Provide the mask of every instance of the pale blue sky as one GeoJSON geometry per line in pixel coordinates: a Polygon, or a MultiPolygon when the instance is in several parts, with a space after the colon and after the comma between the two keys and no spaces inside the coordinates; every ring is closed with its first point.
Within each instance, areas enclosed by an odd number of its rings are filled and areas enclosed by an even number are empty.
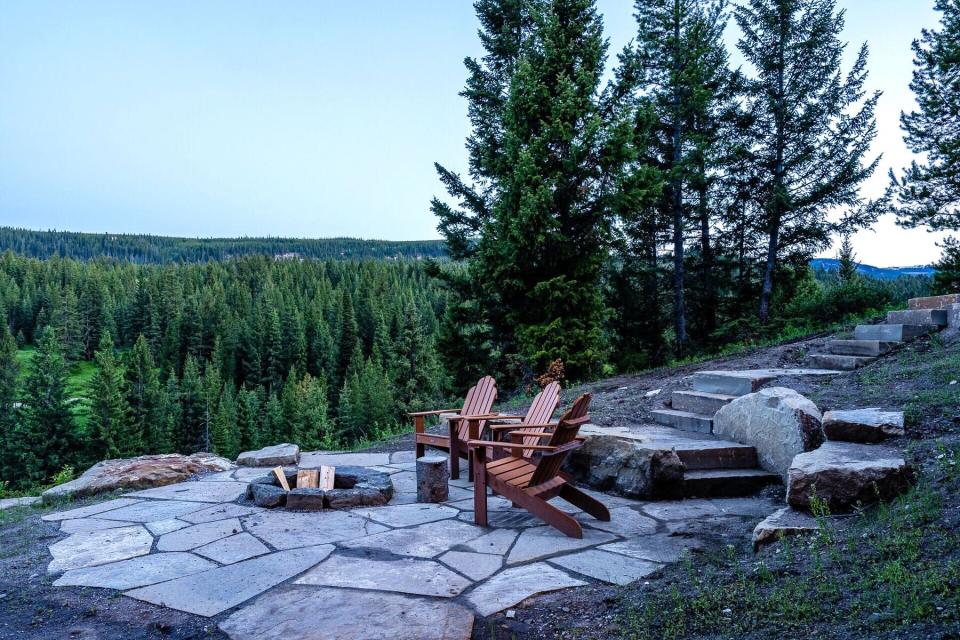
{"type": "MultiPolygon", "coordinates": [[[[442,191],[431,165],[435,160],[458,170],[465,166],[466,104],[457,94],[464,82],[463,56],[480,54],[470,0],[392,0],[251,2],[242,0],[67,1],[1,0],[0,5],[0,225],[87,231],[139,232],[193,236],[268,235],[322,237],[344,235],[373,238],[414,239],[438,237],[428,200],[442,191]]],[[[871,86],[885,91],[878,113],[880,133],[875,150],[885,152],[884,167],[903,164],[909,158],[898,131],[898,111],[912,106],[910,42],[922,27],[936,24],[931,0],[839,0],[847,10],[847,40],[871,43],[871,86]]],[[[881,266],[930,262],[934,238],[922,231],[904,232],[886,220],[854,240],[861,260],[881,266]]],[[[613,55],[633,36],[632,1],[600,0],[613,55]]],[[[886,183],[881,174],[868,188],[875,193],[886,183]]]]}

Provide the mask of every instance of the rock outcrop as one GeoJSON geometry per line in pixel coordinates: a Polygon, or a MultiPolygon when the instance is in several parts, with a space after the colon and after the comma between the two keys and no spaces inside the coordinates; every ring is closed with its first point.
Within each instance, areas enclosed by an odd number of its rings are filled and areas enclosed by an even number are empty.
{"type": "Polygon", "coordinates": [[[821,425],[822,414],[813,402],[791,389],[783,387],[772,387],[739,397],[720,409],[714,417],[714,435],[756,447],[760,467],[785,477],[793,459],[798,454],[815,449],[824,441],[821,425]]]}
{"type": "Polygon", "coordinates": [[[816,450],[797,455],[789,469],[787,501],[791,506],[800,509],[809,509],[814,495],[827,503],[831,510],[845,510],[859,503],[866,504],[890,499],[906,490],[912,481],[912,470],[900,453],[881,446],[829,441],[816,450]]]}
{"type": "Polygon", "coordinates": [[[183,481],[201,473],[225,471],[235,468],[233,464],[227,459],[207,453],[197,453],[189,456],[178,454],[151,455],[125,459],[106,460],[96,464],[76,479],[49,489],[42,494],[43,502],[48,503],[62,499],[94,495],[119,489],[136,490],[163,486],[183,481]]]}
{"type": "Polygon", "coordinates": [[[904,412],[883,411],[877,408],[868,408],[855,410],[829,411],[824,414],[822,423],[824,434],[828,440],[864,443],[876,443],[890,437],[904,436],[904,412]]]}
{"type": "Polygon", "coordinates": [[[655,448],[633,440],[616,436],[590,435],[583,446],[571,452],[564,467],[578,481],[590,487],[604,491],[612,491],[626,497],[642,499],[677,497],[682,495],[684,465],[675,451],[655,448]]]}
{"type": "Polygon", "coordinates": [[[271,467],[289,465],[297,465],[300,459],[300,449],[298,445],[289,443],[284,443],[263,448],[259,450],[244,452],[239,455],[237,459],[237,464],[242,466],[261,467],[271,467]]]}

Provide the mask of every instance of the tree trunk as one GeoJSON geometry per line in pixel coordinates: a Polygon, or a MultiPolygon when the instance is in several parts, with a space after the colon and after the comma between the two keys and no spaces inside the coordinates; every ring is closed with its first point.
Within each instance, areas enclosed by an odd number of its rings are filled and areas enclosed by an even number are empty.
{"type": "Polygon", "coordinates": [[[688,339],[687,334],[685,306],[684,240],[683,191],[683,178],[680,172],[682,160],[682,149],[681,94],[677,85],[680,81],[680,24],[679,5],[675,4],[674,35],[674,56],[675,72],[673,92],[673,145],[671,197],[671,206],[673,217],[674,289],[674,307],[676,350],[676,356],[683,356],[688,339]]]}
{"type": "MultiPolygon", "coordinates": [[[[713,257],[710,236],[710,228],[709,213],[707,203],[707,186],[700,186],[699,193],[700,242],[702,272],[702,281],[704,301],[702,312],[703,316],[702,321],[704,338],[710,336],[716,327],[716,296],[713,283],[713,257]]],[[[701,168],[704,176],[706,170],[701,168]]]]}

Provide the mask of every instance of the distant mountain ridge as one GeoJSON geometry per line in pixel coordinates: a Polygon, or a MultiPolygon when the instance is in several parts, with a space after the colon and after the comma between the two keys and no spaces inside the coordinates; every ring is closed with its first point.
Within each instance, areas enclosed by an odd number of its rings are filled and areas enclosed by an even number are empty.
{"type": "MultiPolygon", "coordinates": [[[[862,264],[858,264],[858,272],[862,274],[876,279],[887,280],[892,280],[900,277],[909,276],[926,276],[931,277],[937,272],[934,268],[930,266],[878,267],[862,264]]],[[[830,272],[838,269],[839,263],[838,259],[824,258],[818,258],[811,261],[811,266],[815,269],[830,272]]]]}
{"type": "Polygon", "coordinates": [[[446,256],[445,242],[441,240],[408,241],[367,240],[351,238],[298,239],[294,238],[189,238],[158,236],[142,234],[85,233],[58,231],[40,231],[0,226],[0,253],[9,250],[19,255],[41,259],[58,257],[88,260],[102,257],[143,264],[180,263],[195,263],[215,261],[254,255],[268,256],[278,260],[318,259],[323,260],[403,259],[441,258],[446,256]]]}

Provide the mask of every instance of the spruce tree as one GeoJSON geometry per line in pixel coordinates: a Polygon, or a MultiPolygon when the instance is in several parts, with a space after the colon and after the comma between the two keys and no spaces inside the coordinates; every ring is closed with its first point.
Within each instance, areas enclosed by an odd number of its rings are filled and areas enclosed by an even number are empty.
{"type": "Polygon", "coordinates": [[[140,334],[128,358],[125,370],[127,401],[129,407],[131,428],[143,434],[144,450],[150,454],[166,453],[173,449],[164,412],[164,392],[160,378],[160,370],[156,366],[146,336],[140,334]]]}
{"type": "Polygon", "coordinates": [[[184,373],[179,385],[179,426],[177,430],[177,450],[182,453],[193,453],[203,450],[206,443],[206,432],[207,404],[199,367],[195,358],[191,355],[187,355],[184,367],[184,373]]]}
{"type": "Polygon", "coordinates": [[[14,486],[29,486],[43,483],[63,468],[76,460],[78,440],[71,411],[67,386],[68,373],[59,337],[53,327],[46,327],[41,331],[36,351],[23,387],[23,399],[22,416],[13,431],[13,436],[8,443],[8,450],[12,464],[19,472],[13,482],[14,486]]]}
{"type": "Polygon", "coordinates": [[[423,330],[421,315],[416,307],[411,301],[405,305],[395,346],[395,356],[386,362],[382,359],[378,360],[382,367],[389,368],[396,398],[402,411],[407,412],[422,409],[428,401],[433,400],[438,395],[440,379],[440,369],[435,354],[434,346],[427,338],[423,330]]]}
{"type": "Polygon", "coordinates": [[[881,201],[864,205],[858,189],[873,173],[880,159],[865,160],[876,131],[874,112],[879,93],[865,94],[868,50],[863,44],[847,74],[841,70],[843,13],[837,10],[835,0],[750,0],[734,9],[735,20],[743,33],[737,47],[754,70],[747,83],[747,107],[752,119],[748,134],[754,177],[755,198],[752,205],[757,227],[763,230],[765,241],[759,311],[760,322],[768,322],[777,271],[784,255],[807,257],[829,245],[831,234],[841,230],[849,231],[874,221],[884,206],[881,201]],[[843,207],[851,212],[840,222],[830,220],[829,214],[843,207]]]}
{"type": "Polygon", "coordinates": [[[100,457],[108,459],[134,457],[143,451],[143,436],[142,425],[131,421],[126,397],[123,372],[116,360],[112,338],[108,331],[101,335],[99,347],[95,353],[96,370],[91,379],[89,388],[90,406],[89,428],[92,432],[97,443],[97,453],[100,457]]]}
{"type": "Polygon", "coordinates": [[[858,277],[858,265],[849,234],[844,234],[837,258],[838,264],[837,274],[841,282],[850,282],[854,280],[858,277]]]}
{"type": "Polygon", "coordinates": [[[299,384],[302,396],[301,405],[302,412],[299,420],[296,425],[297,431],[294,435],[294,439],[304,450],[313,450],[329,448],[331,444],[330,439],[332,435],[329,414],[326,385],[323,379],[314,378],[307,373],[299,384]]]}
{"type": "Polygon", "coordinates": [[[956,0],[935,0],[935,9],[942,13],[939,30],[923,29],[920,39],[913,41],[914,71],[910,86],[916,97],[918,110],[901,114],[901,125],[906,143],[913,153],[925,155],[922,162],[914,161],[899,180],[890,172],[898,196],[897,223],[908,228],[926,226],[933,230],[960,230],[960,3],[956,0]]]}
{"type": "Polygon", "coordinates": [[[223,391],[218,403],[217,411],[213,419],[211,427],[211,440],[213,452],[229,459],[235,459],[240,452],[240,435],[237,420],[237,409],[234,395],[231,385],[223,385],[223,391]]]}
{"type": "Polygon", "coordinates": [[[933,294],[950,294],[960,292],[960,242],[955,238],[946,238],[940,246],[943,250],[943,254],[940,260],[934,265],[936,272],[934,277],[933,294]]]}
{"type": "Polygon", "coordinates": [[[9,330],[8,325],[4,321],[0,327],[0,480],[14,481],[17,470],[12,463],[10,448],[13,444],[13,433],[16,427],[19,414],[17,403],[19,384],[20,367],[17,358],[17,345],[9,330]]]}

